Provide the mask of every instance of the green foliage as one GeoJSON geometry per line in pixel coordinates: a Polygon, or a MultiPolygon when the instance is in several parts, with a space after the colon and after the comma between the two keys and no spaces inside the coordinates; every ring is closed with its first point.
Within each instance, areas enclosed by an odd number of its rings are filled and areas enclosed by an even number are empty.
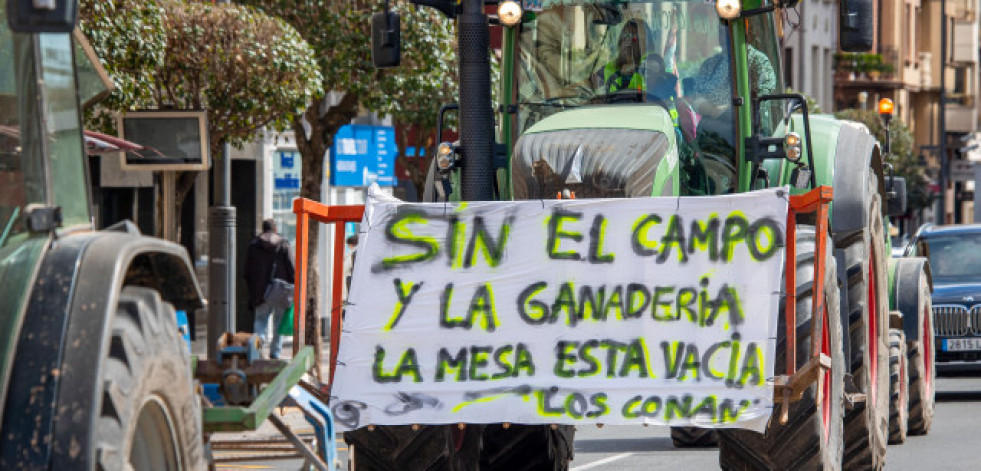
{"type": "Polygon", "coordinates": [[[281,20],[248,7],[228,5],[213,6],[206,3],[186,3],[166,0],[162,2],[165,13],[164,26],[167,33],[167,44],[164,66],[156,72],[157,88],[155,92],[157,103],[183,109],[208,109],[212,146],[222,141],[237,145],[253,137],[255,131],[267,126],[280,130],[287,128],[293,116],[300,114],[313,97],[319,94],[321,77],[311,48],[292,27],[281,20]]]}
{"type": "MultiPolygon", "coordinates": [[[[425,138],[435,130],[439,105],[456,101],[458,85],[455,45],[455,24],[432,9],[412,6],[408,0],[392,0],[390,8],[400,14],[402,50],[400,67],[383,70],[375,69],[371,61],[371,14],[383,11],[384,0],[241,0],[241,2],[278,16],[296,28],[315,51],[323,79],[323,90],[342,92],[344,98],[326,103],[319,100],[310,103],[303,120],[294,124],[298,147],[304,159],[304,185],[301,195],[314,198],[320,195],[319,177],[321,157],[330,146],[337,129],[351,121],[359,111],[371,111],[383,116],[391,116],[397,125],[412,126],[418,130],[420,144],[429,147],[425,155],[432,155],[435,143],[425,138]]],[[[427,170],[417,161],[409,163],[400,155],[402,165],[409,170],[414,182],[421,183],[418,173],[427,170]]],[[[399,143],[405,147],[405,134],[399,143]]]]}
{"type": "MultiPolygon", "coordinates": [[[[911,211],[915,212],[932,204],[933,198],[927,187],[929,183],[923,173],[923,167],[918,161],[912,134],[906,124],[899,119],[893,118],[889,124],[891,154],[885,158],[885,162],[893,164],[896,176],[906,177],[907,184],[908,207],[911,211]]],[[[885,127],[877,112],[869,110],[849,109],[834,113],[837,118],[859,122],[865,125],[879,142],[884,144],[886,140],[885,127]]]]}
{"type": "Polygon", "coordinates": [[[357,96],[359,104],[366,109],[384,115],[391,115],[396,121],[419,125],[429,128],[434,127],[439,103],[453,101],[457,92],[457,77],[454,45],[455,25],[432,9],[410,6],[408,1],[398,0],[391,2],[392,9],[400,14],[402,29],[402,62],[400,67],[384,70],[374,69],[371,60],[370,18],[372,13],[382,11],[384,1],[316,0],[244,0],[240,3],[251,5],[278,16],[296,28],[314,50],[323,78],[324,90],[336,90],[357,96]]]}
{"type": "MultiPolygon", "coordinates": [[[[144,108],[203,109],[209,110],[209,132],[213,151],[223,141],[238,145],[251,137],[257,129],[267,126],[285,129],[294,113],[300,113],[320,89],[321,76],[313,58],[313,51],[292,27],[280,20],[247,7],[228,5],[213,6],[209,3],[191,3],[175,0],[82,0],[80,7],[80,25],[117,87],[109,99],[101,104],[102,110],[121,111],[144,108]]],[[[102,112],[91,119],[89,125],[105,129],[110,127],[108,115],[102,112]]]]}
{"type": "MultiPolygon", "coordinates": [[[[163,11],[155,0],[81,0],[79,4],[79,26],[91,44],[116,87],[110,96],[102,102],[103,109],[118,110],[148,107],[152,104],[152,93],[155,86],[153,71],[163,66],[166,43],[166,36],[163,24],[163,11]]],[[[89,125],[105,130],[110,127],[107,119],[95,124],[90,121],[89,125]]]]}
{"type": "MultiPolygon", "coordinates": [[[[114,113],[143,108],[170,109],[203,109],[208,111],[208,130],[212,155],[220,155],[221,144],[241,145],[266,126],[284,130],[321,91],[322,78],[311,48],[289,24],[249,7],[173,0],[80,0],[80,25],[117,88],[108,99],[86,115],[86,126],[112,132],[114,113]]],[[[195,180],[195,172],[181,172],[178,178],[175,201],[178,213],[195,180]]]]}
{"type": "Polygon", "coordinates": [[[872,72],[877,71],[886,74],[894,73],[895,67],[893,63],[885,61],[881,54],[871,53],[851,53],[841,52],[834,55],[834,63],[837,70],[861,72],[872,72]]]}

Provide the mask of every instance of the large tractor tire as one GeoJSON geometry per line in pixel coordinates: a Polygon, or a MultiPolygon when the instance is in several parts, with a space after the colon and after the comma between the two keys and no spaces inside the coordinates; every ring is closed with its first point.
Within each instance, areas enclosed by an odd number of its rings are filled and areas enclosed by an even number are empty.
{"type": "Polygon", "coordinates": [[[111,320],[110,337],[99,369],[102,403],[93,422],[84,420],[77,422],[78,434],[89,434],[94,447],[98,470],[197,470],[206,468],[202,438],[200,400],[195,391],[186,345],[179,334],[174,307],[161,300],[159,293],[151,289],[138,287],[125,287],[120,295],[115,314],[111,320]]]}
{"type": "Polygon", "coordinates": [[[701,448],[718,446],[718,439],[714,429],[707,429],[696,427],[671,427],[671,437],[673,445],[677,448],[701,448]]]}
{"type": "Polygon", "coordinates": [[[881,201],[876,176],[869,174],[865,206],[869,212],[869,222],[863,230],[836,236],[836,247],[844,252],[847,277],[848,332],[850,343],[850,370],[855,385],[867,395],[865,401],[857,403],[845,414],[844,469],[880,469],[884,466],[888,431],[889,398],[888,377],[888,299],[886,295],[888,287],[881,201]]]}
{"type": "Polygon", "coordinates": [[[920,276],[918,289],[917,314],[920,318],[917,323],[918,340],[907,340],[908,367],[909,379],[909,415],[908,434],[913,435],[923,435],[928,433],[931,427],[934,414],[935,396],[934,384],[936,375],[934,362],[935,334],[933,323],[931,298],[929,285],[925,276],[920,276]]]}
{"type": "Polygon", "coordinates": [[[461,430],[455,425],[422,425],[418,426],[384,426],[364,427],[344,434],[344,439],[348,446],[349,470],[354,471],[401,471],[405,470],[436,471],[466,471],[477,470],[480,435],[480,426],[469,426],[461,430]]]}
{"type": "Polygon", "coordinates": [[[889,334],[890,409],[889,424],[889,444],[901,444],[905,442],[907,436],[909,405],[908,396],[909,380],[907,364],[907,347],[904,332],[900,329],[890,329],[889,334]]]}
{"type": "MultiPolygon", "coordinates": [[[[768,469],[773,470],[836,470],[841,468],[844,396],[843,381],[845,362],[839,312],[839,303],[835,264],[829,239],[825,261],[824,280],[825,322],[819,331],[822,336],[822,353],[830,357],[832,368],[807,389],[800,400],[790,404],[787,424],[780,424],[778,417],[780,406],[776,407],[764,433],[760,434],[752,431],[723,429],[718,431],[721,468],[729,470],[768,469]]],[[[797,229],[796,253],[796,320],[796,362],[801,366],[810,356],[810,349],[815,253],[815,236],[813,227],[799,225],[797,229]]],[[[783,299],[781,299],[777,335],[775,375],[785,374],[787,349],[783,299]]]]}
{"type": "Polygon", "coordinates": [[[520,425],[514,424],[507,428],[500,424],[492,424],[485,427],[481,446],[479,470],[484,471],[563,471],[568,469],[573,456],[573,446],[575,427],[570,425],[520,425]]]}

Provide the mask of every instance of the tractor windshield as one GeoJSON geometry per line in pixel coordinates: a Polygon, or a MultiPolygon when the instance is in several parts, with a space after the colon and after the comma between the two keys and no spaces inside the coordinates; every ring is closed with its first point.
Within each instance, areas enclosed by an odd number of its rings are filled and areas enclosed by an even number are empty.
{"type": "MultiPolygon", "coordinates": [[[[681,155],[690,181],[681,183],[683,194],[716,194],[734,191],[736,172],[736,114],[733,106],[735,85],[733,51],[742,51],[732,45],[729,26],[720,21],[713,2],[702,0],[543,0],[541,10],[521,24],[515,64],[517,125],[520,134],[546,117],[570,108],[628,103],[662,107],[671,115],[681,155]]],[[[755,96],[781,91],[779,67],[772,16],[756,15],[748,20],[745,48],[751,94],[755,96]]],[[[765,112],[764,117],[780,117],[778,113],[765,112]]],[[[768,124],[763,132],[771,132],[774,126],[768,124]]]]}
{"type": "Polygon", "coordinates": [[[727,29],[719,20],[713,4],[700,0],[605,2],[585,0],[543,1],[544,8],[532,21],[523,23],[519,43],[517,74],[520,129],[524,130],[544,117],[572,106],[631,102],[652,104],[668,108],[676,123],[687,132],[711,133],[724,144],[733,147],[732,85],[731,60],[727,29]]]}
{"type": "Polygon", "coordinates": [[[31,40],[28,36],[14,34],[8,29],[5,7],[0,13],[0,61],[8,66],[0,68],[0,189],[0,251],[19,234],[25,231],[21,214],[25,205],[44,202],[44,181],[41,155],[29,151],[35,148],[40,129],[30,123],[30,113],[33,96],[24,89],[33,85],[28,74],[32,73],[31,40]]]}

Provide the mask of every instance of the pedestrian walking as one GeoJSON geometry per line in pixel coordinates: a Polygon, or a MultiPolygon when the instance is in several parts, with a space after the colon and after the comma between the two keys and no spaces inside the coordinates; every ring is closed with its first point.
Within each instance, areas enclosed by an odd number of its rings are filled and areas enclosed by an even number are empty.
{"type": "Polygon", "coordinates": [[[294,282],[294,267],[291,255],[289,242],[279,234],[274,220],[267,219],[262,222],[262,232],[251,241],[246,254],[244,270],[247,287],[249,291],[249,306],[255,313],[254,332],[260,336],[264,345],[269,345],[271,358],[275,359],[279,358],[282,346],[282,341],[278,327],[289,304],[281,302],[275,292],[282,289],[287,283],[291,286],[294,282]],[[270,323],[273,319],[272,331],[273,329],[272,344],[268,343],[270,323]]]}

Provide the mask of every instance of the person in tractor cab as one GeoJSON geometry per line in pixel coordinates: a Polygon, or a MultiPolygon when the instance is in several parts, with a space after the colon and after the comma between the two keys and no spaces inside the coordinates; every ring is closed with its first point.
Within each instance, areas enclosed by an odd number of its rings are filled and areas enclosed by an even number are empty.
{"type": "Polygon", "coordinates": [[[630,90],[642,91],[645,87],[644,78],[641,72],[641,60],[647,48],[647,41],[650,36],[647,26],[637,19],[632,19],[627,21],[620,33],[617,44],[617,54],[614,60],[606,64],[602,71],[604,88],[605,93],[613,93],[630,90]]]}
{"type": "MultiPolygon", "coordinates": [[[[715,53],[704,61],[699,69],[694,92],[693,107],[703,118],[702,122],[709,132],[729,132],[732,121],[732,95],[731,74],[728,56],[723,46],[717,46],[715,53]]],[[[773,93],[776,83],[775,71],[768,57],[752,45],[751,36],[747,43],[747,59],[750,75],[753,96],[773,93]]]]}

